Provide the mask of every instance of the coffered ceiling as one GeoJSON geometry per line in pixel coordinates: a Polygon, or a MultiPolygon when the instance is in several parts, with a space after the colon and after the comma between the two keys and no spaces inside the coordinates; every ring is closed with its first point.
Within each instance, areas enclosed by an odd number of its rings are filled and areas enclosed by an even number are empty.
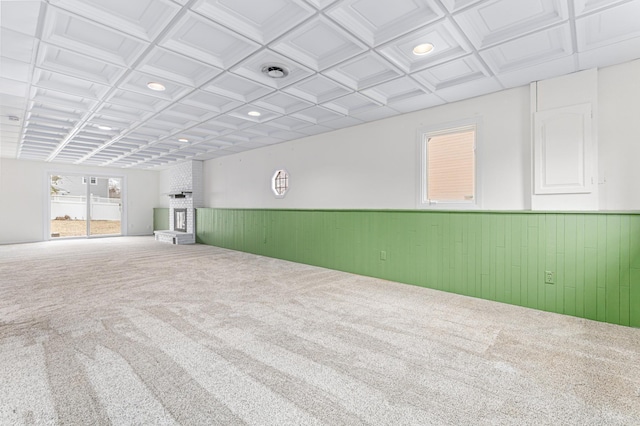
{"type": "Polygon", "coordinates": [[[111,167],[160,168],[187,159],[210,159],[447,103],[589,68],[605,66],[640,58],[640,0],[172,0],[1,0],[0,151],[1,157],[111,167]],[[426,42],[434,45],[430,54],[414,55],[413,48],[426,42]],[[150,82],[161,83],[166,90],[154,91],[147,87],[150,82]],[[288,74],[280,79],[268,75],[270,65],[272,75],[288,74]]]}

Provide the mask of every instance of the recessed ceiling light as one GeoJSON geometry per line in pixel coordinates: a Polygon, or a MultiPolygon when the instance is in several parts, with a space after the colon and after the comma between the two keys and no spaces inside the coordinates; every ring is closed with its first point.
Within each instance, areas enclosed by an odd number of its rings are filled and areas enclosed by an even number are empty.
{"type": "Polygon", "coordinates": [[[101,130],[106,130],[104,131],[112,130],[112,128],[108,126],[102,125],[98,125],[97,128],[101,130]]]}
{"type": "Polygon", "coordinates": [[[179,137],[178,142],[182,143],[186,143],[190,141],[186,138],[180,138],[179,137]]]}
{"type": "Polygon", "coordinates": [[[423,43],[425,44],[421,44],[414,47],[413,50],[414,55],[418,55],[419,56],[428,54],[432,52],[434,48],[433,44],[429,43],[423,43]]]}
{"type": "Polygon", "coordinates": [[[147,82],[147,87],[152,90],[157,91],[163,91],[166,89],[164,85],[158,82],[149,82],[148,84],[147,82]]]}
{"type": "Polygon", "coordinates": [[[252,111],[248,112],[249,117],[250,116],[257,117],[261,116],[261,113],[257,111],[252,111]]]}

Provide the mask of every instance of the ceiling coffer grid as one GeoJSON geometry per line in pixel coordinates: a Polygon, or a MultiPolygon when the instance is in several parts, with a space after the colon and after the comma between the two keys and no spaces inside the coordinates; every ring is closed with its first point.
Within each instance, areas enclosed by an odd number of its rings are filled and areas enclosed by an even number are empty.
{"type": "Polygon", "coordinates": [[[640,57],[640,0],[394,0],[246,0],[239,2],[216,0],[146,0],[105,2],[101,0],[0,1],[2,7],[0,93],[0,153],[3,157],[117,167],[162,168],[187,159],[211,159],[443,104],[588,68],[606,66],[640,57]],[[423,42],[435,45],[431,54],[416,56],[412,49],[423,42]],[[147,83],[162,83],[164,91],[149,90],[147,83]]]}

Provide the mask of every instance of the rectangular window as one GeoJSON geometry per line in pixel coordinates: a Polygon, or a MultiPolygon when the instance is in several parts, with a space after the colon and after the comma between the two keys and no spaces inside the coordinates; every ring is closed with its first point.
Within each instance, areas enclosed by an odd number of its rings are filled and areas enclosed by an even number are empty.
{"type": "MultiPolygon", "coordinates": [[[[97,178],[95,177],[90,177],[89,180],[91,185],[97,185],[97,178]]],[[[87,183],[87,178],[85,177],[82,178],[82,183],[85,184],[87,183]]]]}
{"type": "Polygon", "coordinates": [[[438,205],[451,208],[462,207],[472,207],[477,205],[476,186],[476,158],[477,128],[475,124],[434,130],[425,130],[420,133],[422,155],[420,204],[424,207],[434,207],[438,205]]]}

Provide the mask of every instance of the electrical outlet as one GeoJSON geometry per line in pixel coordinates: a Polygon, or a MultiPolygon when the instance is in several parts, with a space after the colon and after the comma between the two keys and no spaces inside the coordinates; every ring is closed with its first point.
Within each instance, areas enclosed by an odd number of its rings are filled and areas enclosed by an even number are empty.
{"type": "Polygon", "coordinates": [[[550,284],[554,284],[554,272],[552,271],[545,271],[545,283],[550,284]]]}
{"type": "Polygon", "coordinates": [[[386,251],[381,251],[380,254],[380,260],[386,261],[387,257],[387,255],[386,251]]]}

